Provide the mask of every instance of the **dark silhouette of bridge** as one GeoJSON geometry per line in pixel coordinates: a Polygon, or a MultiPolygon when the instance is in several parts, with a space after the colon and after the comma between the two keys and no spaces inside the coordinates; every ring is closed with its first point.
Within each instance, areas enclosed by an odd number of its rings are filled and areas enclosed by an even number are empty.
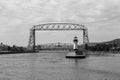
{"type": "Polygon", "coordinates": [[[83,32],[83,45],[86,46],[89,42],[88,34],[88,30],[84,25],[69,23],[48,23],[46,24],[42,24],[33,26],[30,30],[30,34],[29,38],[28,49],[32,51],[35,51],[35,45],[36,47],[35,40],[35,32],[38,31],[61,31],[76,30],[82,30],[83,32]]]}

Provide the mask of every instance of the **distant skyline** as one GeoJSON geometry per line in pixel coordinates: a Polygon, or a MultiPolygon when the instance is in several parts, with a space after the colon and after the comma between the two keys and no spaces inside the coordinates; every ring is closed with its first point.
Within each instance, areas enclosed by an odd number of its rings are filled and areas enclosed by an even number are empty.
{"type": "MultiPolygon", "coordinates": [[[[120,38],[120,0],[0,0],[0,42],[2,42],[5,44],[11,45],[26,46],[28,45],[29,33],[29,29],[35,25],[46,23],[54,23],[58,22],[63,23],[61,22],[68,23],[74,23],[81,24],[85,25],[88,29],[89,37],[90,42],[99,42],[112,40],[118,38],[120,38]]],[[[73,37],[78,35],[80,43],[82,43],[82,31],[80,32],[81,31],[72,32],[74,31],[67,32],[69,31],[57,32],[52,32],[46,31],[42,32],[38,31],[36,33],[36,40],[37,44],[41,44],[55,42],[61,42],[72,43],[73,37]]]]}

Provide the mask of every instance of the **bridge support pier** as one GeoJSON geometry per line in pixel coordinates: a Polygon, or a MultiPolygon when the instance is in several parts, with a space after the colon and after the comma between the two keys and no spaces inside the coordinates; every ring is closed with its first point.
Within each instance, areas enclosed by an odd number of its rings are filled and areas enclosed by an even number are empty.
{"type": "Polygon", "coordinates": [[[34,29],[30,29],[30,35],[29,39],[28,50],[31,51],[35,52],[35,30],[34,29]]]}
{"type": "Polygon", "coordinates": [[[87,48],[89,41],[88,34],[88,30],[86,29],[84,30],[83,31],[83,41],[84,49],[88,49],[87,48]]]}

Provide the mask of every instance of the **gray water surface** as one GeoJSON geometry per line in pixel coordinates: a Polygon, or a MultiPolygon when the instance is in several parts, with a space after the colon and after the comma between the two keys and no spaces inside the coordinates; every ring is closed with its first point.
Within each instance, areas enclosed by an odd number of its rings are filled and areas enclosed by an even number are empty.
{"type": "Polygon", "coordinates": [[[90,56],[85,59],[66,59],[65,56],[67,53],[58,52],[54,53],[36,53],[30,54],[32,53],[26,54],[10,54],[0,55],[0,80],[120,80],[120,55],[110,56],[90,56]]]}

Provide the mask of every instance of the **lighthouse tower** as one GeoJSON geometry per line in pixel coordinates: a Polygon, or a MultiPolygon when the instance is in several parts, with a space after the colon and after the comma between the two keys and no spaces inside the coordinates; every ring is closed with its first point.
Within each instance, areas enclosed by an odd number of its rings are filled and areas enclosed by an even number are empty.
{"type": "Polygon", "coordinates": [[[68,53],[68,55],[66,55],[66,58],[85,58],[86,56],[86,54],[82,51],[78,50],[78,38],[75,36],[73,40],[74,44],[73,49],[75,50],[72,52],[68,53]]]}
{"type": "Polygon", "coordinates": [[[78,40],[76,36],[75,36],[73,40],[74,44],[73,48],[75,52],[76,51],[78,50],[78,40]]]}

